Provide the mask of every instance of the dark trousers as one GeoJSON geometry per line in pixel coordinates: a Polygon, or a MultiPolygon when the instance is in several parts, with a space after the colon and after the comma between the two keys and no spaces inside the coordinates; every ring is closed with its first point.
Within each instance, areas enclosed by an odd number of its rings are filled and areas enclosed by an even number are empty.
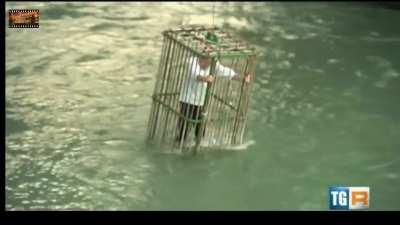
{"type": "MultiPolygon", "coordinates": [[[[180,102],[181,106],[180,114],[187,118],[195,120],[201,120],[202,118],[202,106],[198,106],[182,102],[180,102]]],[[[185,122],[184,118],[179,117],[178,124],[178,132],[177,141],[181,141],[183,137],[184,142],[185,141],[188,135],[192,123],[188,122],[185,122]]],[[[195,134],[196,138],[199,138],[201,123],[196,123],[195,126],[195,134]]],[[[205,128],[202,135],[204,136],[205,132],[205,128]]]]}

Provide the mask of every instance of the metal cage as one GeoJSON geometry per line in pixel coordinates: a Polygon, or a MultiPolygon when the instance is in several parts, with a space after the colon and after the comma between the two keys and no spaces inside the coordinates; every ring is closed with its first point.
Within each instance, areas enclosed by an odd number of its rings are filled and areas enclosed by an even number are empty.
{"type": "Polygon", "coordinates": [[[181,150],[190,148],[196,151],[202,148],[221,148],[228,145],[235,145],[243,143],[246,126],[246,122],[249,105],[250,90],[255,76],[256,53],[254,48],[234,37],[216,26],[190,25],[167,30],[163,32],[163,43],[155,87],[152,97],[152,105],[149,117],[147,133],[147,140],[153,143],[172,146],[181,150]],[[214,82],[205,82],[198,77],[208,75],[214,76],[214,82]],[[246,82],[244,78],[246,74],[251,74],[251,80],[246,82]]]}

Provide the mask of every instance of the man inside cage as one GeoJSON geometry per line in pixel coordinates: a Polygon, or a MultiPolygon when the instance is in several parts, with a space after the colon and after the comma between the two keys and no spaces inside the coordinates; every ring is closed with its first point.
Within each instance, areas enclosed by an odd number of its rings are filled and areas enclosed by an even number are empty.
{"type": "MultiPolygon", "coordinates": [[[[180,112],[185,118],[198,121],[202,120],[203,116],[203,110],[205,102],[207,86],[210,83],[214,82],[216,76],[225,77],[232,80],[241,81],[244,79],[245,83],[249,83],[251,77],[249,73],[246,73],[243,79],[232,69],[223,65],[217,61],[214,70],[214,74],[210,74],[211,60],[209,57],[189,57],[189,68],[188,73],[181,90],[179,99],[180,103],[180,112]]],[[[190,124],[180,117],[179,116],[178,125],[178,134],[175,140],[179,143],[186,140],[189,132],[190,132],[190,124]]],[[[199,138],[201,126],[201,121],[195,124],[195,137],[199,138]]],[[[203,127],[202,137],[205,133],[205,129],[203,127]]]]}

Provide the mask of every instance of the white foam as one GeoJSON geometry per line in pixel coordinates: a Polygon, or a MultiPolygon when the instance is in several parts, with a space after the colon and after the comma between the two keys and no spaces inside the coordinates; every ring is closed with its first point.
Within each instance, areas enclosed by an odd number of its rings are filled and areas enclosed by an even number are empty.
{"type": "MultiPolygon", "coordinates": [[[[214,147],[212,142],[213,141],[203,141],[200,145],[201,148],[198,150],[201,152],[211,152],[215,150],[220,151],[242,151],[247,150],[249,146],[255,144],[255,140],[251,140],[239,145],[232,145],[220,147],[214,147]]],[[[191,151],[194,149],[183,150],[185,149],[181,150],[178,148],[170,148],[166,149],[163,149],[157,152],[159,152],[163,154],[170,154],[181,155],[191,151]]],[[[189,147],[193,147],[195,146],[191,146],[189,147]]]]}
{"type": "Polygon", "coordinates": [[[388,167],[393,165],[397,162],[400,161],[400,159],[396,159],[388,162],[384,162],[380,164],[373,165],[366,168],[366,170],[370,171],[375,170],[376,170],[388,167]]]}
{"type": "Polygon", "coordinates": [[[234,146],[229,146],[225,149],[230,150],[234,150],[238,151],[243,150],[247,150],[248,147],[256,143],[255,142],[254,140],[250,140],[242,144],[234,146]]]}
{"type": "Polygon", "coordinates": [[[359,76],[360,78],[366,76],[359,70],[358,69],[355,73],[355,74],[358,78],[359,76]]]}
{"type": "Polygon", "coordinates": [[[390,179],[398,179],[399,175],[398,177],[398,174],[394,173],[391,173],[387,174],[384,176],[390,179]]]}
{"type": "Polygon", "coordinates": [[[364,37],[360,39],[364,41],[374,42],[391,43],[396,43],[400,42],[400,38],[394,38],[396,37],[390,38],[382,38],[378,37],[380,38],[370,37],[364,37]]]}
{"type": "Polygon", "coordinates": [[[283,38],[287,40],[295,40],[300,38],[296,35],[292,34],[283,34],[282,37],[283,38]]]}
{"type": "Polygon", "coordinates": [[[328,64],[335,64],[339,62],[339,60],[334,58],[332,58],[328,60],[328,64]]]}
{"type": "Polygon", "coordinates": [[[391,69],[387,71],[383,74],[383,77],[390,78],[392,78],[399,77],[400,73],[393,69],[391,69]]]}
{"type": "Polygon", "coordinates": [[[315,33],[307,33],[303,38],[303,39],[307,39],[312,38],[317,36],[317,34],[315,33]]]}
{"type": "Polygon", "coordinates": [[[126,143],[126,141],[120,140],[111,140],[103,142],[107,145],[111,145],[114,146],[124,144],[126,143]]]}

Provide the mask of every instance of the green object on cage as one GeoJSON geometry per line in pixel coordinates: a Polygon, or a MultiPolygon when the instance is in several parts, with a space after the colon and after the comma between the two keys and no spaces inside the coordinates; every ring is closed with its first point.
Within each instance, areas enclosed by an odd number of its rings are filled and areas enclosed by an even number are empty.
{"type": "Polygon", "coordinates": [[[218,38],[216,34],[215,36],[215,34],[211,32],[207,32],[206,36],[206,40],[210,43],[214,44],[218,44],[218,38]]]}
{"type": "Polygon", "coordinates": [[[188,25],[164,31],[161,55],[153,95],[147,130],[147,141],[164,146],[173,146],[182,150],[189,149],[197,150],[205,148],[222,148],[229,145],[236,145],[244,142],[252,82],[255,77],[256,51],[246,43],[234,37],[229,33],[215,26],[193,25],[188,25]],[[245,82],[245,74],[251,74],[251,82],[245,82]],[[206,76],[214,76],[213,82],[206,81],[206,76]]]}

